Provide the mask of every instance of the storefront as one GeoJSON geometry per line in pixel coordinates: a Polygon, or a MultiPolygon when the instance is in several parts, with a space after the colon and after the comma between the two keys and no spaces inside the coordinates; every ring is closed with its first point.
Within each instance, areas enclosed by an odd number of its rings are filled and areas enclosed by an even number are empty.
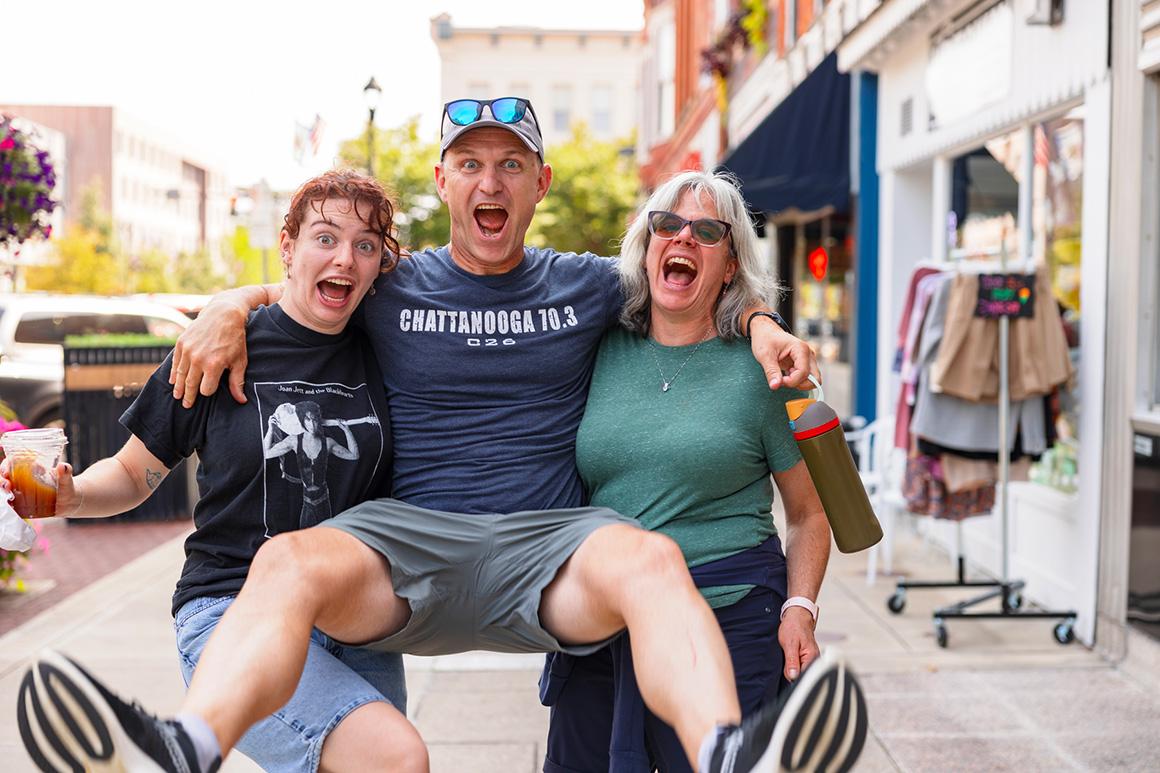
{"type": "MultiPolygon", "coordinates": [[[[878,75],[878,170],[880,178],[878,346],[878,415],[894,415],[901,384],[894,367],[900,322],[915,270],[921,266],[968,273],[973,261],[994,263],[1001,259],[1045,277],[1048,291],[1035,302],[1056,305],[1066,333],[1066,354],[1076,375],[1066,389],[1043,396],[1047,410],[1044,449],[1025,480],[1011,483],[1006,556],[1000,518],[994,515],[962,521],[961,547],[970,564],[998,577],[1006,559],[1009,577],[1026,579],[1025,597],[1047,608],[1077,610],[1076,638],[1090,644],[1095,634],[1105,418],[1103,412],[1107,298],[1111,83],[1108,67],[1108,6],[1103,3],[1067,3],[1066,14],[1038,14],[1038,4],[1012,0],[926,4],[898,0],[884,3],[839,46],[839,69],[870,71],[878,75]]],[[[946,520],[927,519],[921,526],[954,553],[960,531],[946,520]]]]}
{"type": "MultiPolygon", "coordinates": [[[[827,399],[843,418],[853,414],[852,337],[855,314],[855,234],[851,202],[850,139],[851,84],[849,76],[839,73],[833,53],[820,61],[770,112],[745,135],[721,161],[721,166],[738,176],[748,204],[764,216],[775,272],[787,292],[779,307],[798,335],[814,344],[827,385],[827,399]]],[[[744,87],[750,92],[770,90],[779,79],[754,76],[744,87]]],[[[752,93],[741,93],[739,102],[755,99],[752,93]]]]}

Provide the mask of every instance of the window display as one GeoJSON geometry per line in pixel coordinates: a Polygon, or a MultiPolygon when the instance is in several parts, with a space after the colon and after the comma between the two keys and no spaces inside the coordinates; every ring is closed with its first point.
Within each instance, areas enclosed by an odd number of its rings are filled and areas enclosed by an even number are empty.
{"type": "MultiPolygon", "coordinates": [[[[1010,260],[1019,260],[1022,229],[1030,229],[1031,257],[1035,265],[1047,271],[1051,288],[1051,301],[1059,307],[1072,363],[1078,373],[1080,350],[1080,279],[1082,250],[1083,126],[1082,107],[1065,115],[1032,125],[1032,178],[1025,182],[1025,133],[1020,129],[995,138],[976,149],[952,160],[952,210],[948,216],[948,234],[952,240],[951,257],[957,259],[995,259],[1003,245],[1010,260]],[[1031,186],[1030,223],[1018,223],[1020,189],[1025,183],[1031,186]]],[[[1067,493],[1075,492],[1078,484],[1078,432],[1079,391],[1077,382],[1069,389],[1059,389],[1047,403],[1053,442],[1030,472],[1031,480],[1067,493]]]]}

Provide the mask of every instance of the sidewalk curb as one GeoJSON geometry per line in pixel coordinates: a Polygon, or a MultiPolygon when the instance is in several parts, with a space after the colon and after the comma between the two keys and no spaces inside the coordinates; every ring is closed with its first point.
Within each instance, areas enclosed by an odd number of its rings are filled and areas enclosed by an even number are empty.
{"type": "Polygon", "coordinates": [[[175,568],[181,565],[174,557],[183,551],[184,534],[154,548],[117,570],[106,575],[86,588],[73,594],[0,638],[0,680],[22,667],[41,650],[58,646],[78,630],[116,616],[132,601],[147,593],[155,593],[157,584],[162,583],[172,587],[176,579],[175,568]]]}

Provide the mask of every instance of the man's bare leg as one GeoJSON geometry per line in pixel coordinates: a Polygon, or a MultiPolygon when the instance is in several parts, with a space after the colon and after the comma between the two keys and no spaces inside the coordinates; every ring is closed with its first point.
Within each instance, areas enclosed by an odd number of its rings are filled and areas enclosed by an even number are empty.
{"type": "Polygon", "coordinates": [[[355,538],[337,529],[317,528],[278,535],[263,545],[254,558],[244,587],[220,621],[201,656],[180,713],[197,715],[206,721],[218,739],[223,758],[250,726],[282,707],[294,693],[305,664],[311,631],[315,626],[340,641],[361,642],[383,638],[401,629],[411,613],[406,602],[395,594],[385,558],[355,538]]]}
{"type": "Polygon", "coordinates": [[[738,723],[741,719],[730,655],[714,614],[693,583],[678,545],[669,538],[626,525],[609,525],[596,530],[578,548],[543,594],[540,615],[545,628],[563,643],[597,642],[625,628],[629,629],[637,681],[643,698],[650,710],[674,728],[694,768],[702,740],[717,724],[738,723]]]}

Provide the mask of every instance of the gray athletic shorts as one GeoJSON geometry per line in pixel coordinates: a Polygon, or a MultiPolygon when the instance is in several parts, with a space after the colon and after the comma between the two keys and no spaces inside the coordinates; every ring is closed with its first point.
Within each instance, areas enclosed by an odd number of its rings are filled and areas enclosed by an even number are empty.
{"type": "Polygon", "coordinates": [[[410,603],[412,614],[406,626],[395,634],[364,646],[374,649],[432,656],[476,650],[519,653],[560,651],[576,655],[588,655],[604,646],[608,640],[576,646],[563,645],[540,625],[539,612],[542,593],[569,557],[593,531],[606,525],[625,524],[639,527],[639,523],[607,509],[593,507],[494,514],[466,514],[427,510],[389,498],[362,503],[319,525],[347,532],[385,557],[389,562],[395,592],[410,603]]]}

